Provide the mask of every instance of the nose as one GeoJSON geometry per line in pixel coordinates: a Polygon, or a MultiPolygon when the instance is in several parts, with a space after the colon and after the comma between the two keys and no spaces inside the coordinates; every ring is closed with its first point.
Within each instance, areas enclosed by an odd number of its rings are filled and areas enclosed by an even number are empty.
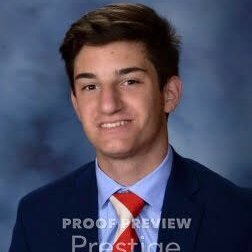
{"type": "Polygon", "coordinates": [[[111,86],[109,87],[103,88],[100,93],[99,106],[101,112],[107,114],[113,114],[121,110],[122,106],[122,101],[120,93],[115,87],[111,87],[111,86]]]}

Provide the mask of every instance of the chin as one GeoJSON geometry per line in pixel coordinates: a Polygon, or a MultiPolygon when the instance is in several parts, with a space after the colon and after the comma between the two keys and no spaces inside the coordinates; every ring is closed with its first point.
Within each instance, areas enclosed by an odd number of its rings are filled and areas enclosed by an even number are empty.
{"type": "Polygon", "coordinates": [[[115,148],[111,149],[103,149],[98,152],[103,156],[108,158],[121,159],[125,159],[131,156],[132,152],[132,150],[124,148],[115,148]]]}

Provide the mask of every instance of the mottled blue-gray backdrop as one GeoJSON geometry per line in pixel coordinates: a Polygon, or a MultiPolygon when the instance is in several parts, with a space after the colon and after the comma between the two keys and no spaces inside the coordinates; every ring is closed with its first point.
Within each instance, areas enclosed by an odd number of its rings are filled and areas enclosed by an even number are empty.
{"type": "MultiPolygon", "coordinates": [[[[109,1],[61,0],[39,0],[27,1],[10,0],[0,2],[0,156],[0,251],[6,251],[9,244],[18,201],[26,193],[59,177],[93,158],[94,154],[83,133],[70,105],[68,84],[58,50],[59,46],[67,27],[84,12],[110,2],[109,1]]],[[[199,161],[225,177],[242,186],[251,186],[252,146],[251,142],[252,124],[251,114],[252,108],[252,90],[251,63],[252,35],[251,30],[252,20],[250,0],[180,0],[138,1],[154,7],[160,14],[169,18],[176,26],[183,39],[181,74],[184,84],[184,92],[181,103],[171,118],[169,127],[172,144],[178,152],[199,161]]]]}

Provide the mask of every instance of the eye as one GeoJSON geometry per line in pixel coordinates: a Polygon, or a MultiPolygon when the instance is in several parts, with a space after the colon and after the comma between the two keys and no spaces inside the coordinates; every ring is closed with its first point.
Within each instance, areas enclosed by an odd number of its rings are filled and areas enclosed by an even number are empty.
{"type": "Polygon", "coordinates": [[[97,85],[95,84],[87,84],[89,85],[85,85],[80,89],[87,91],[91,91],[97,89],[97,85]]]}
{"type": "Polygon", "coordinates": [[[126,85],[132,85],[140,83],[138,80],[134,79],[131,79],[127,80],[123,83],[126,85]]]}

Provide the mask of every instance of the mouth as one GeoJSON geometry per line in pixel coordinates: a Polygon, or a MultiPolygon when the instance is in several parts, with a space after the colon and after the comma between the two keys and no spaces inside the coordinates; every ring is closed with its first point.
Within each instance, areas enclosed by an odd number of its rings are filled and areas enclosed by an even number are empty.
{"type": "Polygon", "coordinates": [[[108,129],[116,128],[121,127],[126,125],[131,121],[129,120],[119,120],[117,121],[111,122],[101,123],[100,126],[101,128],[108,129]]]}

